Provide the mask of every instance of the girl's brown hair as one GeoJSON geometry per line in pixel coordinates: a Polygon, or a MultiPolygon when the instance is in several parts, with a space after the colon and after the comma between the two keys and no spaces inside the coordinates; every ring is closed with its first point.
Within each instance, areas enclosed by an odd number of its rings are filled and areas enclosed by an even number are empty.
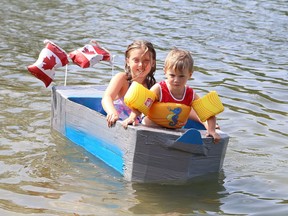
{"type": "MultiPolygon", "coordinates": [[[[128,46],[126,51],[125,54],[125,58],[129,58],[129,54],[131,50],[136,49],[143,49],[148,51],[149,52],[152,59],[155,63],[155,64],[152,65],[151,69],[146,78],[146,84],[149,90],[156,82],[154,75],[156,70],[156,56],[156,52],[152,43],[144,40],[136,40],[128,46]]],[[[128,81],[131,81],[132,79],[131,71],[130,67],[129,67],[126,62],[125,67],[125,71],[127,75],[128,79],[128,81]]]]}

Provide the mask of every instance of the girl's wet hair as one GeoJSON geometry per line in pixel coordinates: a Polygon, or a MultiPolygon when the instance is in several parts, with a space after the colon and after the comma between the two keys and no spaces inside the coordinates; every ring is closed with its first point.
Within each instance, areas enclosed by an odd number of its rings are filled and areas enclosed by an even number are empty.
{"type": "Polygon", "coordinates": [[[164,70],[170,70],[178,72],[183,72],[187,71],[192,74],[193,72],[194,61],[191,53],[188,51],[176,48],[173,48],[168,54],[165,60],[164,65],[164,70]]]}
{"type": "MultiPolygon", "coordinates": [[[[130,57],[130,51],[134,49],[143,49],[148,52],[150,53],[151,58],[155,63],[151,68],[151,69],[146,78],[146,84],[149,90],[156,82],[154,75],[156,70],[156,52],[152,43],[144,40],[135,40],[133,43],[128,46],[126,51],[125,54],[125,59],[130,57]]],[[[129,67],[126,62],[125,67],[125,71],[127,75],[128,79],[128,81],[130,81],[132,80],[132,76],[130,67],[129,67]]]]}

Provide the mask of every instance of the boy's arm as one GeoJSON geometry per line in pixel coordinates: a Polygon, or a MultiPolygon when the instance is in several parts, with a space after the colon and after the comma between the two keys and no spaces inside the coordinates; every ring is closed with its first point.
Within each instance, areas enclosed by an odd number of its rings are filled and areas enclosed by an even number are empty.
{"type": "Polygon", "coordinates": [[[154,92],[156,96],[156,97],[155,101],[159,101],[160,97],[160,93],[161,89],[160,91],[160,85],[157,83],[153,85],[150,89],[150,91],[154,92]]]}
{"type": "MultiPolygon", "coordinates": [[[[135,109],[131,109],[131,113],[128,118],[123,121],[122,126],[126,129],[127,129],[128,125],[132,124],[133,125],[137,125],[139,123],[137,119],[137,117],[141,115],[142,114],[139,110],[135,109]]],[[[159,99],[160,92],[160,88],[159,84],[155,83],[157,84],[155,84],[149,89],[152,91],[156,94],[156,101],[160,100],[159,99]]]]}
{"type": "MultiPolygon", "coordinates": [[[[214,142],[215,144],[219,142],[221,138],[219,134],[215,131],[216,125],[216,117],[214,116],[210,117],[206,122],[201,122],[201,121],[197,114],[193,108],[193,106],[189,115],[189,118],[195,121],[199,121],[200,122],[204,125],[207,130],[207,136],[211,135],[214,139],[214,142]]],[[[194,99],[195,100],[196,100],[200,98],[195,92],[194,99]]]]}
{"type": "Polygon", "coordinates": [[[208,137],[210,135],[214,138],[214,142],[215,144],[219,142],[221,138],[219,134],[215,131],[216,125],[216,118],[217,117],[214,116],[210,117],[207,121],[207,125],[208,123],[207,127],[208,135],[207,133],[208,137]]]}
{"type": "Polygon", "coordinates": [[[141,115],[141,112],[135,109],[132,109],[131,113],[130,113],[129,117],[122,122],[122,126],[126,129],[127,129],[128,125],[132,124],[132,125],[136,126],[134,125],[138,125],[139,121],[138,123],[137,117],[141,115]]]}

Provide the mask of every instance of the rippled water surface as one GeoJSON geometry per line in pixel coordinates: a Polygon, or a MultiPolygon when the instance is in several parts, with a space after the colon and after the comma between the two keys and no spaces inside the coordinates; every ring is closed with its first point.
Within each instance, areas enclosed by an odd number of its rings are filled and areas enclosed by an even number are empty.
{"type": "MultiPolygon", "coordinates": [[[[0,117],[1,123],[0,168],[0,215],[9,215],[169,215],[288,215],[287,155],[288,121],[288,62],[288,5],[286,0],[238,0],[156,1],[70,0],[34,1],[2,0],[0,10],[0,62],[1,102],[0,117]],[[172,186],[162,185],[148,185],[127,183],[115,172],[83,150],[61,136],[50,128],[50,107],[51,87],[45,88],[42,82],[29,74],[26,67],[35,62],[43,46],[43,39],[50,39],[68,52],[87,44],[93,38],[116,55],[114,73],[123,70],[124,51],[129,43],[138,38],[150,40],[155,46],[157,53],[157,80],[161,80],[163,76],[162,68],[164,59],[170,48],[174,46],[187,49],[193,52],[196,68],[190,83],[201,96],[212,90],[216,90],[220,96],[226,110],[217,117],[222,130],[231,136],[222,173],[194,179],[190,184],[172,186]]],[[[111,77],[111,68],[109,64],[100,63],[91,68],[83,69],[69,63],[67,85],[108,84],[111,77]]],[[[58,68],[53,85],[63,85],[65,68],[58,68]]]]}

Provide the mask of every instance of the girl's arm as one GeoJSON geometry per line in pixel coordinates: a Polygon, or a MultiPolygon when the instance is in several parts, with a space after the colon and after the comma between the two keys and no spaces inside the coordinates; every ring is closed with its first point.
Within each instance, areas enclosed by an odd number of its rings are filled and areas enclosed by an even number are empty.
{"type": "Polygon", "coordinates": [[[106,118],[108,126],[108,127],[112,127],[119,118],[119,115],[114,105],[113,101],[118,98],[122,96],[124,87],[127,82],[126,75],[125,73],[117,73],[111,80],[107,88],[104,93],[101,103],[103,108],[107,114],[106,118]]]}

